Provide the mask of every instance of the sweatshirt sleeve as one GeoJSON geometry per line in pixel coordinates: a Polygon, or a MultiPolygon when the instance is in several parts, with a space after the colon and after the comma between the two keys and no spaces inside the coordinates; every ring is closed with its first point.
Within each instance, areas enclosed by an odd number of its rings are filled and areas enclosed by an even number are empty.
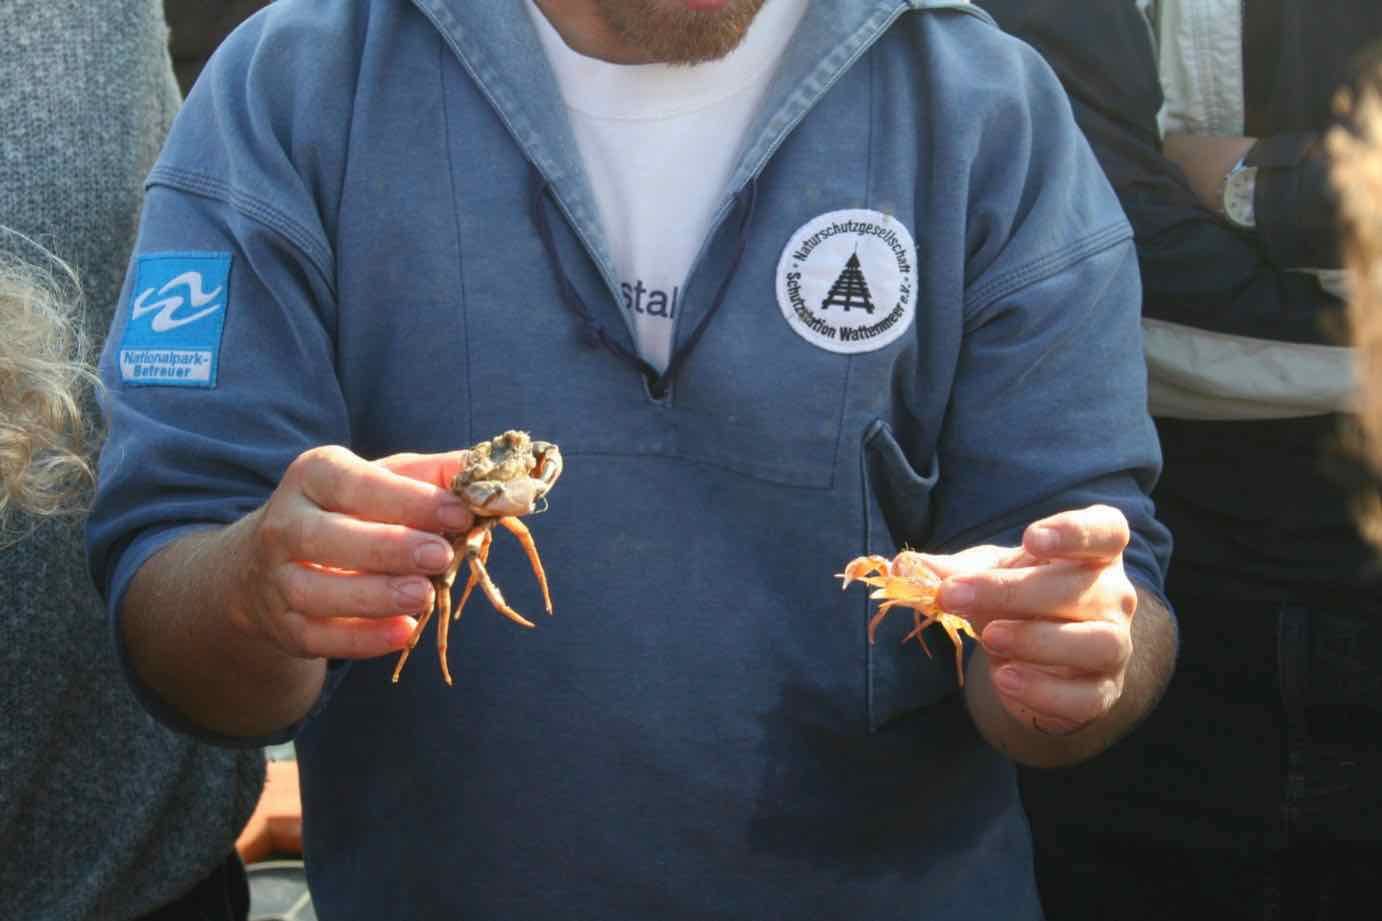
{"type": "MultiPolygon", "coordinates": [[[[107,431],[86,539],[93,581],[106,599],[119,647],[118,618],[133,574],[157,551],[188,531],[230,524],[264,503],[295,456],[317,445],[349,442],[349,418],[336,373],[334,264],[329,224],[336,167],[318,135],[348,123],[347,99],[283,69],[282,29],[266,28],[267,10],[227,41],[182,109],[158,163],[150,174],[138,237],[100,364],[107,431]]],[[[126,661],[126,674],[150,711],[175,727],[207,738],[143,688],[126,661]]],[[[336,86],[345,86],[325,61],[302,61],[336,86]]],[[[284,5],[286,18],[301,13],[303,5],[284,5]]]]}
{"type": "Polygon", "coordinates": [[[344,401],[335,379],[331,336],[333,294],[321,270],[274,230],[219,200],[155,183],[147,195],[140,235],[100,366],[108,433],[101,457],[98,492],[88,530],[96,582],[116,609],[135,569],[174,534],[189,527],[231,523],[265,502],[289,463],[305,449],[348,438],[344,401]]]}
{"type": "Polygon", "coordinates": [[[1160,470],[1161,454],[1147,406],[1146,368],[1142,358],[1138,270],[1130,230],[1105,177],[1072,118],[1068,102],[1048,67],[1028,49],[1020,49],[1022,87],[989,120],[992,126],[974,156],[969,226],[971,274],[966,286],[962,351],[941,437],[942,490],[937,497],[935,540],[945,551],[980,543],[1017,544],[1026,523],[1062,511],[1104,503],[1122,510],[1133,534],[1124,559],[1131,579],[1161,595],[1170,544],[1169,532],[1156,520],[1149,494],[1160,470]]]}
{"type": "Polygon", "coordinates": [[[129,680],[148,709],[173,727],[222,744],[183,719],[145,688],[129,665],[118,625],[123,598],[135,573],[156,551],[193,530],[232,523],[264,503],[295,456],[316,445],[348,442],[347,416],[334,371],[331,330],[333,294],[320,269],[273,229],[220,200],[157,183],[149,190],[136,250],[100,368],[108,433],[100,460],[98,490],[86,532],[93,576],[107,601],[119,653],[129,680]]]}

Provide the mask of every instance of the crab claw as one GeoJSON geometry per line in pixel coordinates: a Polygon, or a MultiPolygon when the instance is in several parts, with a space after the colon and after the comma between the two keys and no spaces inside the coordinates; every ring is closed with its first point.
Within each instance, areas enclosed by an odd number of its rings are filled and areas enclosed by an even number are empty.
{"type": "Polygon", "coordinates": [[[563,471],[563,460],[560,451],[556,445],[545,441],[533,441],[532,448],[536,463],[531,475],[534,479],[541,480],[549,491],[563,471]]]}
{"type": "Polygon", "coordinates": [[[870,581],[867,577],[875,573],[885,573],[889,571],[890,561],[884,557],[875,555],[857,557],[846,565],[843,573],[836,574],[836,577],[842,579],[842,590],[855,580],[870,581]]]}

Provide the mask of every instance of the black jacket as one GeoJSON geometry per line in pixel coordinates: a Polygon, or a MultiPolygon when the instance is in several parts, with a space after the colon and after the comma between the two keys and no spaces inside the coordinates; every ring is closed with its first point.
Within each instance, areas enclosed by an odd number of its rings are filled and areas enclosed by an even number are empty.
{"type": "MultiPolygon", "coordinates": [[[[1246,133],[1262,139],[1253,154],[1259,165],[1256,232],[1239,231],[1199,203],[1180,168],[1161,155],[1157,119],[1163,100],[1150,28],[1132,0],[978,0],[1002,26],[1040,51],[1066,87],[1076,115],[1135,228],[1144,288],[1143,316],[1235,335],[1302,343],[1340,344],[1341,303],[1293,266],[1336,267],[1340,264],[1333,202],[1321,137],[1334,120],[1332,101],[1337,90],[1353,81],[1366,48],[1382,33],[1382,5],[1373,0],[1247,0],[1244,27],[1246,133]]],[[[1260,422],[1158,421],[1166,464],[1156,495],[1161,516],[1177,535],[1170,588],[1193,578],[1232,594],[1280,598],[1302,583],[1340,589],[1344,597],[1371,580],[1372,554],[1358,536],[1350,503],[1363,468],[1337,447],[1343,420],[1334,415],[1260,422]]]]}

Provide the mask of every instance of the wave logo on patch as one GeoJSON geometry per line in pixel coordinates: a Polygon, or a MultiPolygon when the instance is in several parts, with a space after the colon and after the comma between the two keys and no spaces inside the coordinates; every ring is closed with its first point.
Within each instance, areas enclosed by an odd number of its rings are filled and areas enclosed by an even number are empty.
{"type": "Polygon", "coordinates": [[[129,310],[118,356],[122,381],[131,385],[180,386],[214,388],[228,302],[231,253],[157,253],[138,257],[131,287],[129,310]]]}
{"type": "Polygon", "coordinates": [[[158,289],[157,295],[167,295],[181,288],[186,290],[187,298],[174,294],[161,298],[150,303],[148,299],[156,293],[152,287],[144,291],[134,301],[132,309],[132,319],[138,319],[151,312],[157,311],[150,325],[152,331],[162,333],[196,321],[222,308],[223,303],[212,303],[224,290],[224,286],[220,286],[208,293],[203,290],[204,279],[200,272],[190,271],[179,275],[158,289]],[[177,311],[188,303],[196,311],[190,314],[178,315],[177,311]]]}

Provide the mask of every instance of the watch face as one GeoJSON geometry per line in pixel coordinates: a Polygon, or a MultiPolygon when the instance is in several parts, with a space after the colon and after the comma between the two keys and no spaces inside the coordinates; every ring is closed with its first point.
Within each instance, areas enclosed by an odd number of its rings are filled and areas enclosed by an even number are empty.
{"type": "Polygon", "coordinates": [[[1240,167],[1229,174],[1224,184],[1224,212],[1231,222],[1241,227],[1255,227],[1254,191],[1257,167],[1240,167]]]}

